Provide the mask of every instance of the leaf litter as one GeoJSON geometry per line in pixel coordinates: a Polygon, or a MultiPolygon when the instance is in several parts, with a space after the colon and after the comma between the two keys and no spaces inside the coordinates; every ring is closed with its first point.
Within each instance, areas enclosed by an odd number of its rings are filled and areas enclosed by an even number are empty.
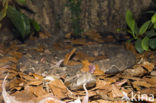
{"type": "MultiPolygon", "coordinates": [[[[0,68],[1,72],[0,81],[2,87],[1,92],[2,99],[0,102],[11,103],[68,103],[122,103],[133,102],[132,100],[128,100],[132,92],[136,95],[147,94],[147,98],[151,98],[151,94],[156,95],[156,85],[155,78],[156,80],[156,75],[149,75],[154,71],[155,65],[155,61],[156,56],[154,51],[146,52],[143,54],[138,54],[134,51],[133,47],[128,47],[132,52],[136,53],[137,60],[138,60],[135,66],[115,75],[108,75],[104,74],[96,64],[93,64],[89,61],[92,61],[89,56],[84,58],[79,61],[77,53],[76,49],[74,49],[65,56],[64,60],[58,61],[57,66],[59,67],[63,61],[63,65],[68,65],[72,62],[77,63],[81,63],[83,65],[80,71],[85,73],[82,76],[82,80],[78,78],[76,82],[81,83],[81,88],[74,91],[69,88],[65,82],[61,79],[54,76],[53,75],[49,76],[44,76],[33,73],[25,74],[17,70],[16,69],[16,64],[22,55],[18,50],[21,46],[12,45],[6,49],[2,48],[0,49],[2,57],[0,59],[0,68]],[[91,74],[96,79],[94,85],[89,88],[86,81],[90,78],[87,73],[91,74]],[[74,57],[78,58],[74,60],[74,57]],[[124,97],[124,101],[122,100],[124,97]]],[[[85,35],[96,41],[102,42],[102,38],[97,34],[93,36],[94,32],[90,32],[85,35]]],[[[77,40],[70,42],[74,45],[80,44],[81,45],[93,44],[84,39],[82,40],[77,39],[77,40]]],[[[41,33],[43,39],[48,37],[41,33]]],[[[143,102],[151,102],[145,99],[144,98],[143,102]]],[[[61,47],[63,47],[63,43],[60,43],[61,47]]],[[[138,100],[141,99],[137,96],[136,99],[138,100]]],[[[38,52],[40,52],[40,48],[38,48],[38,52]]],[[[91,57],[95,60],[97,58],[91,57]]],[[[83,53],[80,54],[83,55],[83,53]]],[[[94,45],[94,40],[93,43],[94,45]]]]}

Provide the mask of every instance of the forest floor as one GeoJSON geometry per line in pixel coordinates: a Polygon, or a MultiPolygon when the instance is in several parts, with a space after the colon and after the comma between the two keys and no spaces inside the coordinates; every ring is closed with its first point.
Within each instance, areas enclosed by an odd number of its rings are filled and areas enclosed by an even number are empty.
{"type": "MultiPolygon", "coordinates": [[[[47,34],[41,33],[39,34],[39,38],[32,37],[23,44],[19,43],[17,40],[11,41],[7,45],[3,43],[0,44],[0,86],[2,87],[0,90],[0,103],[67,103],[65,102],[73,103],[118,103],[147,102],[152,103],[156,102],[156,51],[148,51],[141,54],[138,54],[132,44],[118,42],[115,38],[111,35],[104,37],[93,31],[84,33],[84,37],[76,39],[72,37],[70,33],[65,35],[65,39],[61,39],[49,44],[50,40],[51,36],[47,34]],[[117,71],[120,73],[106,74],[104,70],[101,70],[100,66],[93,63],[93,61],[97,61],[101,59],[108,60],[104,55],[99,55],[102,47],[96,51],[98,49],[91,50],[89,45],[99,45],[105,43],[117,43],[117,45],[121,45],[126,48],[134,54],[136,58],[135,65],[129,67],[126,65],[124,69],[117,71]],[[82,46],[89,46],[84,48],[76,48],[82,46]],[[85,51],[81,53],[79,50],[85,51]],[[129,68],[125,69],[127,67],[129,68]]],[[[130,57],[124,60],[128,60],[129,63],[133,62],[133,58],[130,57]]],[[[103,68],[107,67],[105,64],[103,68]]],[[[112,50],[115,53],[119,53],[112,50]]],[[[121,49],[117,46],[116,48],[121,49]]],[[[113,58],[116,59],[117,57],[113,58]]]]}

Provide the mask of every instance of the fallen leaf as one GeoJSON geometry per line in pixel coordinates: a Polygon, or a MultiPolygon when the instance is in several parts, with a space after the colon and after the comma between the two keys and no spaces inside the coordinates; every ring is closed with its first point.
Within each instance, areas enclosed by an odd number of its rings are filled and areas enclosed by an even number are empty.
{"type": "Polygon", "coordinates": [[[144,77],[143,80],[144,80],[148,83],[151,84],[151,87],[154,88],[156,87],[156,77],[154,76],[150,78],[146,77],[144,77]]]}
{"type": "Polygon", "coordinates": [[[152,71],[150,75],[152,76],[156,76],[156,71],[152,71]]]}
{"type": "Polygon", "coordinates": [[[39,80],[34,80],[36,81],[30,81],[26,84],[31,85],[37,86],[42,84],[43,82],[39,80]]]}
{"type": "Polygon", "coordinates": [[[143,87],[150,88],[151,86],[152,85],[143,80],[139,80],[141,81],[136,81],[132,82],[134,88],[135,88],[139,91],[141,91],[141,88],[139,87],[143,87]]]}
{"type": "Polygon", "coordinates": [[[38,86],[27,86],[25,87],[25,91],[27,91],[31,93],[37,97],[40,97],[45,95],[48,94],[45,90],[42,85],[38,86]]]}
{"type": "Polygon", "coordinates": [[[5,65],[10,62],[17,63],[18,61],[16,58],[8,56],[9,57],[2,57],[0,60],[0,67],[4,66],[5,65]]]}
{"type": "Polygon", "coordinates": [[[111,90],[111,86],[110,82],[107,82],[103,80],[96,80],[96,88],[99,89],[104,89],[110,91],[111,90]]]}
{"type": "Polygon", "coordinates": [[[112,87],[112,98],[117,98],[125,96],[124,95],[118,86],[117,86],[113,84],[112,87]]]}
{"type": "Polygon", "coordinates": [[[55,81],[51,81],[49,84],[49,89],[51,89],[51,90],[54,95],[55,96],[60,99],[61,98],[65,98],[67,95],[68,91],[66,87],[61,80],[55,79],[55,81]]]}
{"type": "MultiPolygon", "coordinates": [[[[10,81],[9,84],[9,89],[12,90],[21,90],[26,82],[21,80],[22,79],[14,79],[10,81]],[[22,84],[24,85],[21,85],[22,84]]],[[[12,76],[12,78],[13,78],[13,77],[12,76]]]]}
{"type": "Polygon", "coordinates": [[[75,39],[77,40],[73,40],[71,41],[73,45],[86,45],[87,43],[85,39],[75,39]]]}
{"type": "Polygon", "coordinates": [[[39,32],[39,37],[42,39],[47,39],[48,38],[52,36],[48,33],[39,32]]]}
{"type": "Polygon", "coordinates": [[[153,64],[148,62],[149,61],[144,61],[142,65],[142,66],[148,70],[150,72],[154,69],[154,65],[153,64]]]}
{"type": "Polygon", "coordinates": [[[132,68],[134,69],[129,69],[125,70],[122,74],[124,77],[124,75],[127,76],[139,76],[140,77],[146,74],[147,74],[147,72],[141,65],[141,64],[137,65],[136,65],[132,68]]]}
{"type": "Polygon", "coordinates": [[[122,101],[113,101],[98,99],[100,100],[89,102],[90,103],[130,103],[132,102],[124,101],[126,102],[122,101]]]}
{"type": "Polygon", "coordinates": [[[151,94],[156,95],[156,88],[145,88],[139,92],[141,93],[139,94],[151,94]]]}
{"type": "MultiPolygon", "coordinates": [[[[24,99],[26,99],[27,103],[34,103],[29,99],[33,98],[33,95],[29,94],[26,90],[25,93],[21,92],[19,93],[23,94],[19,96],[20,95],[14,96],[12,96],[8,93],[7,92],[5,87],[6,85],[6,80],[8,76],[8,73],[7,76],[6,75],[3,81],[2,88],[3,91],[2,92],[3,99],[5,103],[24,103],[25,102],[24,99]],[[20,98],[19,97],[23,96],[24,97],[20,98]],[[18,100],[17,99],[18,96],[18,100]],[[19,101],[19,99],[20,99],[20,100],[19,101]]],[[[16,93],[17,93],[17,92],[16,91],[16,93]]]]}
{"type": "Polygon", "coordinates": [[[70,31],[69,33],[65,34],[65,38],[70,39],[72,34],[70,31]]]}
{"type": "Polygon", "coordinates": [[[15,51],[14,51],[7,53],[14,57],[18,59],[20,59],[21,58],[23,54],[19,52],[15,51]]]}
{"type": "Polygon", "coordinates": [[[84,60],[82,61],[83,67],[81,69],[82,72],[89,72],[89,66],[93,64],[89,63],[89,61],[88,60],[84,60]]]}
{"type": "Polygon", "coordinates": [[[36,74],[32,74],[32,75],[35,79],[42,80],[43,80],[43,76],[36,74]]]}
{"type": "Polygon", "coordinates": [[[71,56],[75,53],[76,49],[77,48],[73,48],[73,50],[69,53],[65,55],[64,64],[65,65],[67,65],[69,60],[70,60],[71,56]]]}
{"type": "Polygon", "coordinates": [[[39,47],[34,49],[38,52],[44,52],[44,50],[45,50],[43,46],[39,46],[39,47]]]}
{"type": "Polygon", "coordinates": [[[88,31],[90,32],[86,32],[82,34],[85,35],[89,38],[96,41],[97,42],[103,42],[104,41],[101,35],[95,31],[88,31]]]}

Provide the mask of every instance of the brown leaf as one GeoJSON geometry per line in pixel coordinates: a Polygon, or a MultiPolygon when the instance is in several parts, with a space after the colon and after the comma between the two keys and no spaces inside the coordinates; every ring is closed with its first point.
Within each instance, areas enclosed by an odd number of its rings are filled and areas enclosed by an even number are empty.
{"type": "Polygon", "coordinates": [[[140,65],[136,65],[132,68],[134,69],[129,69],[125,70],[122,74],[124,77],[124,75],[127,76],[140,76],[138,77],[142,76],[148,72],[140,65]]]}
{"type": "Polygon", "coordinates": [[[14,79],[16,80],[11,80],[9,83],[9,89],[12,90],[21,90],[25,83],[25,82],[20,79],[14,79]]]}
{"type": "Polygon", "coordinates": [[[148,70],[150,72],[154,69],[154,65],[153,64],[148,62],[149,61],[144,61],[142,65],[142,66],[148,70]]]}
{"type": "Polygon", "coordinates": [[[150,78],[145,77],[145,78],[142,79],[144,80],[148,83],[152,85],[150,86],[154,88],[155,87],[156,89],[156,77],[154,76],[150,78]]]}
{"type": "Polygon", "coordinates": [[[70,31],[69,33],[65,34],[65,38],[70,39],[72,34],[70,31]]]}
{"type": "Polygon", "coordinates": [[[41,76],[37,74],[32,74],[32,75],[35,79],[42,80],[43,80],[43,76],[41,76]]]}
{"type": "Polygon", "coordinates": [[[35,99],[35,95],[33,95],[33,93],[28,90],[30,89],[27,90],[17,91],[10,96],[15,96],[16,100],[21,101],[21,103],[22,103],[23,100],[24,102],[32,100],[34,97],[35,99]]]}
{"type": "Polygon", "coordinates": [[[14,57],[18,59],[20,59],[21,58],[23,54],[19,52],[15,51],[14,51],[7,53],[14,57]]]}
{"type": "Polygon", "coordinates": [[[72,40],[72,44],[77,45],[86,45],[87,43],[85,39],[75,39],[77,40],[72,40]]]}
{"type": "Polygon", "coordinates": [[[25,90],[28,91],[37,97],[40,97],[44,95],[49,94],[44,90],[42,85],[35,87],[31,86],[27,86],[26,85],[25,90]]]}
{"type": "Polygon", "coordinates": [[[71,56],[75,53],[76,49],[77,48],[73,48],[73,49],[70,53],[66,54],[64,61],[64,65],[67,65],[69,60],[70,60],[71,56]]]}
{"type": "Polygon", "coordinates": [[[123,97],[124,96],[121,90],[119,90],[119,89],[116,85],[112,85],[112,97],[114,98],[123,97]]]}
{"type": "Polygon", "coordinates": [[[112,101],[99,99],[99,100],[88,102],[91,103],[132,103],[130,102],[126,101],[128,102],[120,101],[112,101]]]}
{"type": "Polygon", "coordinates": [[[150,75],[152,76],[156,76],[156,71],[152,71],[150,75]]]}
{"type": "Polygon", "coordinates": [[[40,31],[39,36],[41,39],[46,39],[52,36],[48,33],[45,33],[41,32],[40,31]]]}
{"type": "Polygon", "coordinates": [[[139,94],[151,94],[156,95],[156,88],[145,88],[139,92],[141,93],[139,94]]]}
{"type": "Polygon", "coordinates": [[[82,35],[85,35],[89,37],[89,38],[98,42],[103,42],[105,40],[103,40],[101,35],[95,31],[89,31],[91,32],[86,32],[82,35]]]}
{"type": "Polygon", "coordinates": [[[44,50],[44,47],[40,46],[39,47],[34,49],[38,52],[44,52],[45,48],[44,50]]]}
{"type": "Polygon", "coordinates": [[[140,86],[148,88],[152,87],[150,86],[152,85],[143,80],[139,80],[141,81],[136,81],[132,82],[134,88],[136,88],[139,92],[140,90],[140,86]]]}
{"type": "Polygon", "coordinates": [[[63,82],[57,79],[55,81],[51,81],[49,84],[49,88],[53,91],[52,92],[54,95],[55,96],[59,98],[65,98],[68,92],[67,88],[66,87],[63,83],[63,82]]]}
{"type": "Polygon", "coordinates": [[[82,61],[83,67],[81,69],[82,72],[89,72],[89,66],[93,64],[89,63],[89,61],[88,60],[84,60],[82,61]]]}
{"type": "Polygon", "coordinates": [[[99,80],[96,80],[96,88],[99,89],[104,89],[108,91],[110,91],[112,89],[111,86],[111,82],[102,80],[97,79],[99,80]]]}
{"type": "Polygon", "coordinates": [[[42,81],[38,80],[34,80],[36,81],[31,81],[26,84],[31,85],[35,85],[36,86],[42,84],[42,81]]]}
{"type": "Polygon", "coordinates": [[[129,80],[125,79],[123,80],[122,80],[118,82],[115,83],[116,86],[121,86],[127,82],[129,80]]]}
{"type": "Polygon", "coordinates": [[[19,75],[21,78],[22,79],[27,81],[31,81],[36,80],[35,78],[29,75],[27,75],[23,73],[20,72],[19,75]]]}
{"type": "Polygon", "coordinates": [[[0,67],[1,67],[5,65],[10,62],[17,63],[18,61],[16,58],[12,57],[4,57],[0,59],[0,67]]]}

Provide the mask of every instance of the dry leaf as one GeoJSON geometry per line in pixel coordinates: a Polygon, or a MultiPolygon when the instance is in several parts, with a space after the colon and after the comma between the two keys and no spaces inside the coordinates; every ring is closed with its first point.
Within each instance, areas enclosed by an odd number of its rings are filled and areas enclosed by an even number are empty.
{"type": "Polygon", "coordinates": [[[72,40],[72,44],[77,45],[86,45],[87,43],[85,39],[75,39],[77,40],[72,40]]]}
{"type": "Polygon", "coordinates": [[[43,87],[42,85],[38,86],[33,86],[35,87],[31,86],[27,86],[26,85],[25,90],[31,93],[37,97],[40,97],[47,94],[47,93],[43,87]]]}
{"type": "Polygon", "coordinates": [[[22,95],[23,95],[25,96],[21,99],[25,99],[30,96],[30,98],[26,100],[28,101],[26,102],[25,102],[21,100],[16,100],[16,97],[14,96],[9,95],[6,90],[5,88],[6,82],[6,78],[7,80],[8,74],[4,79],[3,81],[2,88],[3,91],[2,92],[3,99],[5,103],[33,103],[33,102],[28,100],[33,97],[29,95],[31,94],[28,94],[25,93],[19,92],[22,93],[22,95]]]}
{"type": "Polygon", "coordinates": [[[115,83],[115,85],[119,87],[120,85],[120,87],[128,81],[127,79],[124,79],[120,81],[115,83]]]}
{"type": "Polygon", "coordinates": [[[156,76],[156,71],[152,71],[150,75],[152,76],[156,76]]]}
{"type": "Polygon", "coordinates": [[[43,80],[43,76],[36,74],[32,74],[33,77],[38,80],[43,80]]]}
{"type": "Polygon", "coordinates": [[[150,78],[146,77],[142,79],[144,80],[148,83],[152,85],[150,86],[154,88],[156,87],[156,77],[154,76],[150,78]]]}
{"type": "Polygon", "coordinates": [[[149,61],[144,61],[142,65],[142,66],[148,70],[150,72],[154,69],[154,65],[153,64],[148,62],[149,61]]]}
{"type": "Polygon", "coordinates": [[[51,89],[53,94],[55,94],[53,95],[59,98],[65,98],[68,92],[67,88],[66,87],[61,80],[56,79],[55,81],[51,81],[49,84],[49,89],[51,89]]]}
{"type": "Polygon", "coordinates": [[[132,82],[134,88],[135,88],[139,91],[141,91],[140,86],[148,88],[151,87],[151,84],[150,84],[143,80],[139,80],[141,81],[136,81],[132,82]]]}
{"type": "Polygon", "coordinates": [[[104,89],[108,91],[110,91],[112,89],[111,86],[111,82],[103,81],[105,80],[98,80],[100,79],[96,80],[96,88],[99,89],[104,89]]]}
{"type": "Polygon", "coordinates": [[[126,101],[128,102],[124,101],[126,102],[122,101],[113,101],[98,99],[100,100],[89,102],[90,103],[132,103],[130,102],[126,101]]]}
{"type": "Polygon", "coordinates": [[[1,67],[5,65],[10,62],[17,63],[18,61],[16,58],[12,57],[4,57],[0,59],[0,67],[1,67]]]}
{"type": "MultiPolygon", "coordinates": [[[[21,90],[23,87],[25,83],[25,82],[20,79],[13,79],[15,80],[11,80],[9,83],[9,89],[12,90],[21,90]]],[[[12,76],[12,78],[13,78],[13,77],[12,76]]]]}
{"type": "Polygon", "coordinates": [[[69,33],[65,34],[65,38],[70,39],[72,34],[70,31],[69,33]]]}
{"type": "Polygon", "coordinates": [[[23,54],[19,52],[15,51],[14,51],[7,53],[14,57],[18,59],[20,59],[21,58],[23,54]]]}
{"type": "Polygon", "coordinates": [[[42,84],[43,82],[39,80],[34,80],[36,81],[31,81],[26,84],[31,85],[37,86],[42,84]]]}
{"type": "Polygon", "coordinates": [[[84,60],[82,61],[83,67],[81,69],[82,72],[89,72],[89,66],[93,64],[89,63],[89,61],[88,60],[84,60]]]}
{"type": "Polygon", "coordinates": [[[75,53],[76,49],[77,48],[73,48],[73,49],[70,53],[66,54],[64,61],[64,65],[67,65],[69,60],[70,60],[71,56],[75,53]]]}
{"type": "Polygon", "coordinates": [[[144,88],[143,90],[139,91],[141,95],[142,94],[151,94],[156,95],[156,88],[144,88]]]}
{"type": "Polygon", "coordinates": [[[146,74],[147,72],[140,64],[138,65],[136,65],[132,68],[134,69],[129,69],[125,70],[122,74],[124,77],[124,75],[127,76],[139,76],[140,77],[146,74]]]}
{"type": "Polygon", "coordinates": [[[44,47],[40,46],[39,47],[34,49],[38,52],[44,52],[45,48],[44,50],[44,47]]]}
{"type": "Polygon", "coordinates": [[[112,86],[112,97],[114,98],[123,97],[124,95],[121,90],[118,89],[121,89],[117,87],[119,86],[113,85],[112,86]]]}
{"type": "Polygon", "coordinates": [[[42,39],[47,39],[52,36],[48,33],[39,32],[39,37],[42,39]]]}
{"type": "Polygon", "coordinates": [[[29,75],[27,75],[23,73],[19,72],[19,76],[22,77],[20,78],[26,81],[34,81],[37,80],[33,77],[29,75]]]}
{"type": "Polygon", "coordinates": [[[103,42],[102,36],[95,31],[89,31],[91,32],[87,32],[82,35],[85,35],[89,37],[89,38],[98,42],[103,42]]]}

